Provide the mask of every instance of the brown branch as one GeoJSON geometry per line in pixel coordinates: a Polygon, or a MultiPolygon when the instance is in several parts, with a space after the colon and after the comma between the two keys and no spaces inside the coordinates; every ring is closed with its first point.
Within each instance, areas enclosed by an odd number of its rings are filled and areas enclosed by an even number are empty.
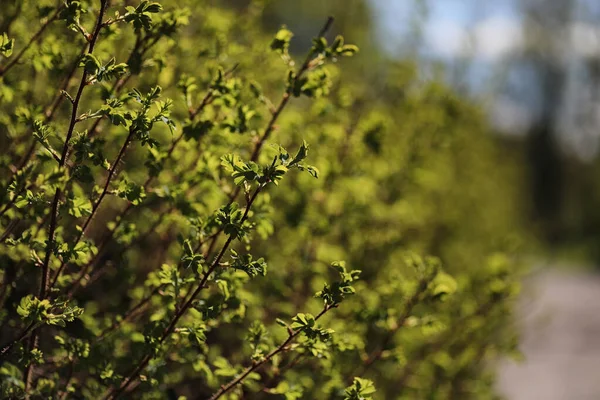
{"type": "MultiPolygon", "coordinates": [[[[32,384],[33,378],[33,371],[34,367],[32,362],[28,359],[28,363],[25,368],[23,376],[24,376],[23,380],[25,383],[24,391],[26,400],[30,400],[30,388],[32,384]]],[[[29,338],[27,346],[27,354],[30,355],[33,349],[37,348],[38,340],[38,336],[35,331],[29,338]]]]}
{"type": "Polygon", "coordinates": [[[30,323],[19,335],[19,337],[4,345],[0,351],[0,360],[2,360],[16,344],[20,342],[26,338],[31,332],[35,326],[35,324],[34,323],[30,323]]]}
{"type": "MultiPolygon", "coordinates": [[[[50,276],[49,264],[55,240],[55,232],[57,227],[58,209],[59,202],[62,192],[61,188],[57,188],[55,194],[52,204],[50,226],[48,236],[48,241],[46,253],[43,266],[42,278],[42,282],[39,295],[41,299],[45,298],[48,289],[50,276]]],[[[69,147],[69,143],[73,134],[77,117],[78,108],[87,80],[87,74],[84,70],[78,90],[73,102],[71,118],[61,155],[59,167],[63,168],[67,159],[69,147]]],[[[108,0],[100,0],[101,6],[95,29],[89,44],[88,54],[92,53],[101,30],[102,26],[102,19],[105,12],[108,0]]]]}
{"type": "MultiPolygon", "coordinates": [[[[77,237],[74,242],[73,248],[79,243],[88,229],[91,222],[96,215],[103,200],[108,192],[112,180],[129,144],[133,138],[134,130],[130,129],[129,133],[109,171],[102,191],[100,195],[93,205],[91,213],[85,221],[77,237]]],[[[53,287],[57,281],[67,263],[63,259],[63,261],[57,271],[50,287],[53,287]]]]}
{"type": "MultiPolygon", "coordinates": [[[[192,294],[181,307],[177,307],[178,310],[161,336],[158,342],[159,347],[173,332],[178,322],[192,306],[194,300],[205,287],[209,277],[219,266],[220,262],[233,240],[233,236],[229,236],[216,258],[203,276],[199,284],[192,294]]],[[[129,387],[138,376],[141,371],[146,367],[152,358],[152,354],[146,354],[138,364],[117,389],[111,389],[105,399],[115,399],[129,387]]],[[[258,195],[265,186],[259,186],[249,200],[246,206],[245,211],[239,223],[243,224],[247,219],[252,205],[258,195]]]]}
{"type": "MultiPolygon", "coordinates": [[[[105,236],[98,248],[96,256],[92,258],[80,272],[78,276],[68,291],[70,297],[73,295],[72,291],[78,287],[82,279],[89,271],[98,258],[101,251],[108,243],[122,223],[125,217],[133,208],[133,203],[128,203],[126,207],[121,211],[117,217],[114,225],[105,236]]],[[[203,99],[197,108],[189,112],[190,119],[193,120],[198,114],[202,112],[207,105],[211,103],[214,93],[212,88],[207,91],[203,99]]],[[[170,159],[175,149],[184,137],[183,131],[171,144],[167,152],[165,160],[170,159]]],[[[147,191],[157,176],[149,176],[143,185],[144,190],[147,191]]],[[[63,260],[51,286],[54,286],[60,273],[64,268],[67,263],[63,260]]],[[[85,223],[82,231],[77,239],[75,244],[79,243],[87,226],[85,223]]]]}
{"type": "MultiPolygon", "coordinates": [[[[47,296],[50,273],[50,261],[55,244],[55,235],[57,227],[58,215],[58,208],[62,190],[57,187],[52,204],[50,219],[50,225],[48,233],[48,238],[46,246],[46,252],[42,267],[42,277],[39,292],[39,298],[43,299],[47,296]]],[[[87,79],[87,74],[84,70],[82,77],[76,96],[73,102],[70,124],[68,129],[59,164],[59,168],[63,168],[67,159],[69,144],[71,138],[74,131],[78,108],[87,79]]],[[[99,36],[102,25],[102,19],[107,6],[108,0],[100,0],[101,5],[95,29],[89,44],[88,53],[92,53],[97,40],[99,36]]],[[[29,391],[33,369],[31,362],[25,370],[25,394],[29,391]]],[[[29,353],[36,348],[37,344],[38,332],[34,331],[30,339],[28,347],[29,353]]]]}
{"type": "Polygon", "coordinates": [[[301,362],[306,353],[298,352],[295,357],[282,367],[275,370],[272,377],[268,381],[264,383],[262,391],[268,393],[272,390],[278,378],[282,376],[285,372],[293,368],[301,362]]]}
{"type": "MultiPolygon", "coordinates": [[[[271,360],[275,356],[283,351],[287,351],[287,347],[304,329],[298,329],[298,330],[291,332],[286,340],[268,354],[260,361],[254,362],[239,375],[226,384],[221,386],[219,390],[212,395],[209,400],[215,400],[219,398],[239,384],[251,373],[258,369],[271,360]]],[[[326,312],[335,307],[326,305],[322,311],[315,317],[316,321],[326,313],[326,312]]]]}
{"type": "MultiPolygon", "coordinates": [[[[277,107],[273,112],[270,120],[264,130],[260,138],[255,144],[250,160],[256,162],[260,154],[262,147],[271,134],[275,129],[275,124],[291,98],[292,87],[290,85],[283,94],[281,99],[277,107]]],[[[312,59],[313,61],[314,52],[310,50],[301,67],[298,71],[295,78],[297,80],[301,78],[310,68],[312,59]]],[[[334,18],[330,16],[319,32],[316,38],[320,38],[324,36],[333,24],[334,18]]],[[[229,195],[229,201],[228,205],[232,204],[238,196],[241,190],[241,186],[237,186],[235,190],[229,195]]],[[[215,246],[222,229],[220,229],[214,237],[209,246],[208,254],[210,254],[215,246]]]]}
{"type": "Polygon", "coordinates": [[[3,233],[0,237],[0,243],[3,243],[10,235],[14,229],[18,224],[18,220],[11,220],[3,233]]]}
{"type": "MultiPolygon", "coordinates": [[[[274,112],[262,136],[256,144],[251,157],[251,161],[257,161],[261,149],[267,139],[268,139],[275,128],[275,123],[283,110],[291,98],[292,85],[289,85],[282,97],[282,98],[278,106],[274,112]]],[[[296,74],[295,81],[301,78],[305,72],[309,70],[315,52],[311,50],[308,54],[304,62],[296,74]]],[[[334,20],[333,17],[329,17],[317,36],[317,39],[323,37],[330,28],[334,20]]]]}

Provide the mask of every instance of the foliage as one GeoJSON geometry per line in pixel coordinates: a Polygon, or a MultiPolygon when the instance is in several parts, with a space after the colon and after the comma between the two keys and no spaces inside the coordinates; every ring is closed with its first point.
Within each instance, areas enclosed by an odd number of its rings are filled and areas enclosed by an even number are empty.
{"type": "Polygon", "coordinates": [[[63,2],[27,0],[5,12],[0,48],[0,146],[0,184],[1,342],[0,397],[81,398],[274,398],[297,399],[439,398],[493,398],[491,374],[486,366],[499,354],[514,352],[515,340],[509,324],[511,300],[517,292],[513,233],[516,217],[506,194],[511,192],[476,108],[439,83],[421,80],[411,63],[386,63],[384,88],[342,59],[360,54],[357,47],[332,34],[332,19],[325,20],[303,59],[290,52],[293,33],[285,27],[270,36],[261,29],[262,2],[256,0],[240,11],[201,0],[151,2],[67,0],[63,2]]]}

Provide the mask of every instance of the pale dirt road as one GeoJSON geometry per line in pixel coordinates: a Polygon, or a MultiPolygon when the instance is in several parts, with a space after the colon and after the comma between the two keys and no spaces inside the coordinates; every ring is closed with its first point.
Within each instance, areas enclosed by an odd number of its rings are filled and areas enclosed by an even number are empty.
{"type": "Polygon", "coordinates": [[[525,294],[520,306],[521,349],[527,359],[521,364],[506,362],[502,363],[498,382],[499,390],[509,400],[600,400],[600,274],[594,274],[588,271],[558,270],[542,270],[531,277],[525,285],[524,290],[525,294]]]}

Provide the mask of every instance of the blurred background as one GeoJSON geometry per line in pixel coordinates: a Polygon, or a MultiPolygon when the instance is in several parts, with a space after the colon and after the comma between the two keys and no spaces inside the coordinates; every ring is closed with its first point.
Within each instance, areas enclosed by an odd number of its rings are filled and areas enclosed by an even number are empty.
{"type": "Polygon", "coordinates": [[[481,104],[487,115],[498,145],[510,149],[508,162],[517,163],[523,181],[519,182],[523,214],[543,249],[542,254],[551,254],[553,258],[600,266],[600,214],[597,210],[600,198],[600,180],[597,173],[600,138],[600,90],[600,2],[593,0],[497,0],[492,2],[472,0],[303,0],[296,2],[272,2],[267,8],[265,24],[274,28],[286,23],[300,38],[296,43],[300,49],[328,14],[336,15],[336,28],[360,45],[362,66],[368,74],[383,59],[410,60],[417,63],[422,78],[442,78],[462,95],[481,104]]]}
{"type": "Polygon", "coordinates": [[[401,57],[416,57],[430,65],[443,64],[446,81],[466,95],[481,100],[499,140],[512,143],[516,151],[523,153],[523,172],[526,182],[523,200],[529,210],[528,215],[536,230],[536,236],[559,256],[578,257],[595,265],[598,258],[597,173],[598,137],[598,97],[600,41],[598,22],[600,15],[600,2],[587,0],[504,0],[489,2],[468,0],[395,1],[373,0],[371,4],[375,18],[377,35],[394,39],[384,41],[386,53],[401,57]]]}
{"type": "MultiPolygon", "coordinates": [[[[387,77],[383,61],[396,60],[417,64],[421,79],[442,79],[463,96],[480,104],[489,121],[494,141],[517,172],[514,183],[524,224],[533,239],[530,244],[532,274],[526,284],[520,312],[521,348],[524,355],[523,363],[506,362],[500,373],[499,388],[509,399],[599,399],[600,388],[594,373],[600,366],[600,280],[596,272],[600,262],[600,177],[599,173],[600,125],[600,1],[594,0],[304,0],[293,2],[271,2],[264,23],[273,29],[285,23],[301,38],[297,43],[307,42],[326,16],[336,15],[336,28],[361,47],[360,66],[364,74],[387,77]]],[[[376,79],[384,90],[387,78],[376,79]]]]}

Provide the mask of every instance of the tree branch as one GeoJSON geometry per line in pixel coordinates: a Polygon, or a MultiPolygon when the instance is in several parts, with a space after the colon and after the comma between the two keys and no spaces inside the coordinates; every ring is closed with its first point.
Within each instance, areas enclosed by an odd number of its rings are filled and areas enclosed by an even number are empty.
{"type": "MultiPolygon", "coordinates": [[[[58,218],[58,208],[62,191],[58,186],[53,199],[50,217],[50,225],[48,233],[48,238],[46,246],[46,252],[42,267],[42,277],[38,295],[40,299],[44,299],[47,295],[50,275],[50,261],[55,245],[55,236],[58,218]]],[[[74,131],[78,108],[86,82],[87,75],[85,69],[75,98],[73,104],[71,118],[59,164],[59,168],[63,168],[67,159],[69,144],[71,138],[74,131]]],[[[92,53],[102,27],[102,19],[107,7],[108,0],[100,0],[101,5],[94,32],[89,44],[88,53],[92,53]]],[[[28,393],[31,383],[31,378],[33,367],[30,363],[25,371],[25,392],[28,393]]],[[[34,331],[28,346],[29,353],[36,347],[38,332],[34,331]]]]}
{"type": "MultiPolygon", "coordinates": [[[[192,306],[194,300],[205,287],[209,277],[218,267],[220,262],[233,240],[233,236],[229,236],[219,253],[204,275],[197,287],[192,294],[177,311],[158,341],[158,345],[162,345],[167,338],[173,333],[178,322],[192,306]]],[[[128,388],[138,376],[141,371],[146,367],[152,358],[152,354],[146,354],[138,364],[117,389],[113,388],[104,399],[115,399],[128,388]]],[[[241,225],[247,220],[251,207],[256,198],[264,187],[261,185],[256,189],[254,193],[250,198],[247,204],[243,215],[240,221],[241,225]]]]}
{"type": "MultiPolygon", "coordinates": [[[[271,360],[276,355],[287,350],[287,347],[304,329],[299,329],[289,334],[288,338],[268,354],[261,360],[257,362],[253,362],[251,366],[248,367],[239,375],[226,384],[221,386],[221,388],[211,396],[209,400],[216,400],[242,382],[249,374],[258,369],[271,360]]],[[[316,321],[326,313],[326,312],[335,307],[326,305],[322,311],[315,317],[316,321]]]]}

